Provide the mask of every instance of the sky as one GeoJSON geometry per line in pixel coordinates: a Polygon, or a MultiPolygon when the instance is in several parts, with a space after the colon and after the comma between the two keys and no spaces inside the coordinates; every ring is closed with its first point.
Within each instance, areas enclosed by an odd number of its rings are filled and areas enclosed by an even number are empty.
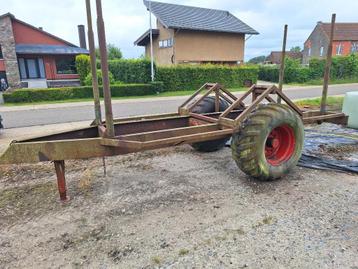
{"type": "MultiPolygon", "coordinates": [[[[337,22],[358,22],[358,0],[352,0],[231,0],[157,0],[163,2],[226,10],[233,14],[260,33],[259,35],[255,35],[246,41],[245,50],[245,61],[255,56],[268,55],[271,51],[278,50],[282,47],[283,25],[288,23],[288,36],[287,45],[288,49],[294,46],[302,46],[318,21],[330,22],[332,12],[337,14],[337,22]]],[[[6,1],[6,5],[0,5],[0,14],[10,12],[19,19],[38,27],[42,27],[46,31],[78,45],[77,24],[86,24],[85,0],[63,0],[59,1],[49,0],[1,0],[6,1]]],[[[107,39],[107,43],[111,43],[121,48],[125,58],[135,58],[141,56],[144,52],[143,47],[137,47],[133,45],[134,41],[149,28],[149,15],[141,0],[102,0],[107,39]]],[[[92,15],[95,15],[95,1],[92,0],[92,15]]]]}

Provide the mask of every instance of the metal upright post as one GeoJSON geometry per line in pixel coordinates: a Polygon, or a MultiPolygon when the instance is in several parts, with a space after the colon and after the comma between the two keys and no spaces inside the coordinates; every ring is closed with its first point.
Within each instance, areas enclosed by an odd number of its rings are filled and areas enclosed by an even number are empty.
{"type": "Polygon", "coordinates": [[[108,64],[107,57],[108,59],[107,52],[107,48],[104,23],[103,16],[101,0],[96,0],[97,16],[97,26],[99,43],[100,55],[103,85],[103,91],[105,107],[106,125],[106,135],[110,137],[114,137],[115,135],[114,129],[113,118],[111,98],[111,93],[110,89],[108,64]]]}
{"type": "Polygon", "coordinates": [[[149,2],[149,14],[150,32],[150,45],[151,63],[151,81],[154,81],[155,75],[154,70],[154,66],[153,43],[153,35],[152,26],[151,9],[151,0],[149,2]]]}
{"type": "Polygon", "coordinates": [[[326,107],[328,91],[328,86],[330,78],[330,72],[332,60],[332,51],[334,35],[334,30],[336,18],[336,14],[332,14],[331,23],[330,35],[330,39],[327,52],[326,60],[324,77],[323,88],[322,94],[320,111],[321,113],[325,113],[326,111],[326,107]]]}
{"type": "Polygon", "coordinates": [[[54,161],[55,171],[56,169],[57,180],[59,195],[60,195],[60,199],[62,202],[70,200],[69,199],[67,195],[67,190],[65,176],[65,164],[64,160],[57,160],[59,161],[54,161]]]}
{"type": "Polygon", "coordinates": [[[92,83],[94,100],[95,116],[95,122],[97,126],[101,124],[102,122],[101,110],[100,103],[100,99],[98,83],[97,72],[95,48],[94,36],[92,22],[91,7],[90,0],[86,0],[87,19],[88,35],[88,39],[90,54],[91,67],[92,79],[92,83]]]}
{"type": "MultiPolygon", "coordinates": [[[[287,23],[284,27],[284,34],[282,47],[281,58],[281,63],[279,73],[279,86],[278,88],[281,93],[283,89],[284,74],[285,62],[286,49],[287,35],[288,26],[287,23]]],[[[277,102],[280,103],[281,103],[281,99],[278,95],[277,102]]]]}

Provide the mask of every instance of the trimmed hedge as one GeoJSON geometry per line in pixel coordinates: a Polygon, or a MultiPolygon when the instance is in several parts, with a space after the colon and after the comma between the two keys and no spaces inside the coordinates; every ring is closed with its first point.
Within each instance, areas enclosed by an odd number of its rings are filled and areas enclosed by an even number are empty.
{"type": "MultiPolygon", "coordinates": [[[[309,67],[303,66],[292,62],[295,61],[286,57],[285,64],[285,71],[284,82],[288,83],[292,82],[296,82],[300,83],[312,80],[322,79],[324,75],[325,63],[325,59],[317,59],[315,58],[310,60],[309,67]]],[[[353,54],[346,56],[336,56],[332,58],[331,74],[330,75],[332,79],[358,78],[358,54],[353,54]]],[[[279,74],[279,66],[259,66],[259,79],[267,81],[278,82],[279,74]]]]}
{"type": "Polygon", "coordinates": [[[254,66],[234,66],[236,67],[213,65],[176,65],[178,66],[158,67],[157,66],[156,79],[163,82],[166,91],[191,90],[197,89],[205,83],[208,82],[217,82],[229,88],[236,87],[240,87],[244,86],[245,81],[251,81],[252,83],[256,83],[258,76],[258,68],[254,66]]]}
{"type": "MultiPolygon", "coordinates": [[[[57,88],[41,89],[20,89],[15,91],[11,93],[4,93],[3,96],[5,103],[25,103],[45,101],[53,101],[75,99],[89,98],[93,98],[93,91],[91,86],[82,86],[80,87],[57,88]]],[[[145,84],[127,84],[111,85],[111,89],[112,97],[135,96],[141,96],[155,94],[162,91],[163,84],[159,82],[155,83],[145,84]]],[[[103,96],[103,91],[100,86],[100,95],[103,96]]]]}
{"type": "MultiPolygon", "coordinates": [[[[151,81],[151,64],[149,60],[145,59],[121,59],[119,60],[109,60],[108,63],[109,71],[113,74],[115,81],[120,81],[126,83],[147,83],[151,81]]],[[[100,63],[98,67],[100,69],[100,63]]]]}

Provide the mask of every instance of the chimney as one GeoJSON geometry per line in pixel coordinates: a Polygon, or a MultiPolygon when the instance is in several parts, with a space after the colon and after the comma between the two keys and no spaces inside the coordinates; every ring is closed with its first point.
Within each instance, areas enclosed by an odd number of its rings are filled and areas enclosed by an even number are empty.
{"type": "Polygon", "coordinates": [[[85,32],[85,28],[84,25],[78,25],[78,31],[80,46],[82,48],[87,49],[86,40],[85,32]]]}
{"type": "Polygon", "coordinates": [[[38,27],[39,30],[43,30],[43,27],[38,27]]]}

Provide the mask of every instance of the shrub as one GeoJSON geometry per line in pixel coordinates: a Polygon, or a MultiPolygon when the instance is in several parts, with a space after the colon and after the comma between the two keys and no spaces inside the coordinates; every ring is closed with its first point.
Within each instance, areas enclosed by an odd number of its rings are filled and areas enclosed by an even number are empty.
{"type": "MultiPolygon", "coordinates": [[[[92,73],[90,72],[86,77],[84,83],[84,85],[89,86],[93,85],[92,84],[92,73]]],[[[103,85],[102,71],[101,70],[97,70],[97,74],[98,82],[99,85],[103,85]]],[[[112,73],[110,71],[109,74],[109,78],[110,84],[115,84],[115,81],[112,73]]]]}
{"type": "MultiPolygon", "coordinates": [[[[358,78],[358,54],[351,54],[347,56],[336,56],[332,58],[331,74],[331,78],[335,79],[354,78],[358,78]]],[[[324,75],[324,71],[326,60],[324,59],[311,59],[309,65],[310,73],[310,77],[313,79],[322,78],[324,75]]]]}
{"type": "MultiPolygon", "coordinates": [[[[5,103],[25,103],[47,101],[53,101],[74,99],[89,98],[93,98],[93,90],[91,86],[82,86],[78,87],[59,88],[41,89],[23,89],[17,90],[11,93],[4,93],[3,96],[5,103]]],[[[111,85],[111,93],[113,97],[134,96],[141,96],[155,94],[160,91],[161,83],[157,82],[152,84],[127,84],[111,85]]],[[[103,91],[101,86],[100,89],[100,95],[103,96],[103,91]]]]}
{"type": "Polygon", "coordinates": [[[254,66],[235,66],[235,67],[215,65],[176,65],[178,66],[158,67],[157,68],[156,78],[164,83],[165,91],[189,90],[193,90],[198,88],[207,82],[217,82],[229,88],[236,87],[240,87],[244,86],[245,81],[249,80],[253,83],[256,83],[258,75],[258,68],[254,66]]]}
{"type": "Polygon", "coordinates": [[[90,73],[91,69],[90,57],[87,55],[77,55],[75,60],[77,72],[79,76],[81,84],[82,85],[84,85],[86,77],[90,73]]]}
{"type": "MultiPolygon", "coordinates": [[[[113,75],[116,81],[121,81],[125,83],[147,83],[151,81],[151,62],[147,59],[122,59],[118,60],[108,60],[108,66],[110,71],[113,75]]],[[[98,69],[101,64],[97,64],[98,69]]]]}
{"type": "MultiPolygon", "coordinates": [[[[285,83],[290,83],[295,82],[302,83],[307,81],[311,79],[311,73],[309,68],[301,65],[299,60],[286,57],[285,59],[284,80],[285,83]]],[[[279,65],[271,65],[269,66],[260,66],[259,71],[259,79],[261,80],[275,82],[279,81],[279,65]]]]}

